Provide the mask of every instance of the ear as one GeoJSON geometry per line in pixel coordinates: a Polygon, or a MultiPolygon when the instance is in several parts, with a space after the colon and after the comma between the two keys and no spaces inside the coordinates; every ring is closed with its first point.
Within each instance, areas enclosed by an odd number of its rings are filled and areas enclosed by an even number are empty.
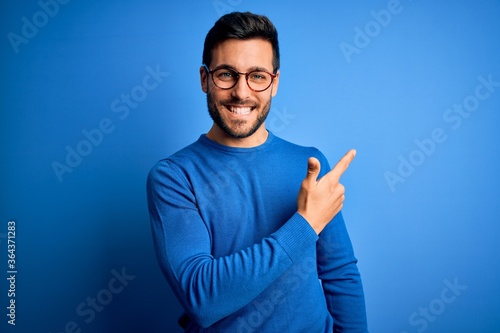
{"type": "Polygon", "coordinates": [[[277,93],[279,84],[280,72],[279,70],[278,70],[274,79],[272,86],[272,97],[276,97],[275,96],[277,93]]]}
{"type": "Polygon", "coordinates": [[[202,91],[206,93],[208,92],[208,74],[205,67],[203,66],[201,66],[199,72],[200,70],[200,79],[202,91]]]}

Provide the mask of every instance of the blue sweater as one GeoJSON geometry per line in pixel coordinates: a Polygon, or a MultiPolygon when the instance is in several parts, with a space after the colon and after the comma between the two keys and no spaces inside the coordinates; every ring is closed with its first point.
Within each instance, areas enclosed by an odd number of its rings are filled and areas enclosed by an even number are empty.
{"type": "Polygon", "coordinates": [[[317,149],[298,146],[281,139],[269,132],[268,140],[262,145],[251,148],[238,148],[221,145],[203,135],[194,143],[156,164],[150,172],[147,184],[148,202],[156,253],[162,270],[169,284],[190,318],[185,332],[276,332],[280,333],[291,332],[325,333],[338,332],[367,332],[363,290],[352,247],[341,212],[336,216],[318,236],[303,217],[297,213],[297,195],[307,170],[307,159],[312,155],[321,161],[321,176],[330,170],[327,160],[317,149]]]}

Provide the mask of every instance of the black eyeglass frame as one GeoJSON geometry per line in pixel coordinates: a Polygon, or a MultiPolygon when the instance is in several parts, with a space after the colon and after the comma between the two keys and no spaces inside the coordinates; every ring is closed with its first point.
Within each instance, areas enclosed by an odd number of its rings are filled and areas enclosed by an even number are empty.
{"type": "Polygon", "coordinates": [[[212,81],[217,88],[224,90],[228,90],[234,88],[238,82],[239,78],[243,75],[245,76],[245,80],[249,89],[255,92],[262,92],[270,88],[273,83],[277,75],[269,72],[265,70],[254,70],[246,73],[242,72],[239,72],[232,68],[224,67],[219,67],[212,70],[210,70],[206,64],[203,64],[203,66],[207,72],[212,77],[212,81]],[[213,73],[218,70],[220,70],[221,69],[226,69],[232,71],[238,75],[235,80],[234,84],[230,87],[225,88],[221,87],[219,87],[215,81],[213,73]],[[270,75],[271,79],[269,84],[265,89],[261,89],[257,90],[252,88],[248,82],[248,78],[250,74],[254,73],[255,72],[263,72],[270,75]]]}

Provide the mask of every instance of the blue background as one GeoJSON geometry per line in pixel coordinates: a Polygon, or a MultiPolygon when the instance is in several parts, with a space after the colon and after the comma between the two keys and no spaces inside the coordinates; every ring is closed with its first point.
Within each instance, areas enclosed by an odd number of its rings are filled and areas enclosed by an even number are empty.
{"type": "Polygon", "coordinates": [[[274,2],[239,0],[203,1],[75,1],[50,7],[51,15],[44,14],[40,2],[7,0],[1,3],[1,110],[0,239],[2,276],[0,288],[1,332],[65,332],[65,326],[79,328],[83,332],[180,332],[175,323],[181,310],[159,270],[153,250],[145,193],[145,177],[154,163],[197,139],[211,125],[198,75],[205,34],[222,13],[248,10],[268,15],[278,27],[282,53],[281,82],[267,125],[275,134],[296,143],[319,147],[333,164],[352,146],[359,153],[342,180],[348,191],[344,212],[364,282],[370,331],[375,333],[450,332],[500,332],[500,252],[498,248],[500,213],[499,149],[500,129],[500,2],[491,0],[462,1],[401,0],[397,6],[387,1],[320,1],[274,2]],[[16,326],[7,325],[7,221],[16,221],[16,326]],[[67,147],[78,148],[87,155],[70,171],[58,177],[53,167],[54,162],[66,164],[67,147]],[[97,296],[106,303],[93,317],[76,313],[78,306],[97,296]],[[82,131],[94,131],[104,119],[111,128],[90,146],[80,142],[87,140],[82,131]],[[39,24],[36,34],[25,27],[26,41],[20,44],[11,41],[13,34],[21,37],[26,21],[39,24]],[[114,274],[123,272],[130,278],[119,292],[110,293],[109,283],[119,286],[114,274]],[[149,69],[162,71],[158,81],[148,80],[150,91],[141,87],[149,69]],[[459,119],[449,108],[464,103],[474,110],[459,119]],[[128,108],[121,97],[132,92],[139,102],[128,108]],[[481,78],[497,83],[479,88],[481,99],[475,97],[481,78]],[[441,133],[435,143],[429,143],[436,128],[441,133]],[[346,44],[357,51],[345,53],[346,44]]]}

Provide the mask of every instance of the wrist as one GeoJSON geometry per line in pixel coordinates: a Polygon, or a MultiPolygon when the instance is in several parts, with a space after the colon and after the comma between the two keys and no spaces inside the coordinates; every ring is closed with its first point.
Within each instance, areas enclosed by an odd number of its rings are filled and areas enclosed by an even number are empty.
{"type": "Polygon", "coordinates": [[[325,226],[323,224],[319,223],[317,223],[315,219],[309,216],[305,213],[298,210],[297,212],[303,219],[307,221],[307,222],[317,235],[323,230],[325,226]]]}

